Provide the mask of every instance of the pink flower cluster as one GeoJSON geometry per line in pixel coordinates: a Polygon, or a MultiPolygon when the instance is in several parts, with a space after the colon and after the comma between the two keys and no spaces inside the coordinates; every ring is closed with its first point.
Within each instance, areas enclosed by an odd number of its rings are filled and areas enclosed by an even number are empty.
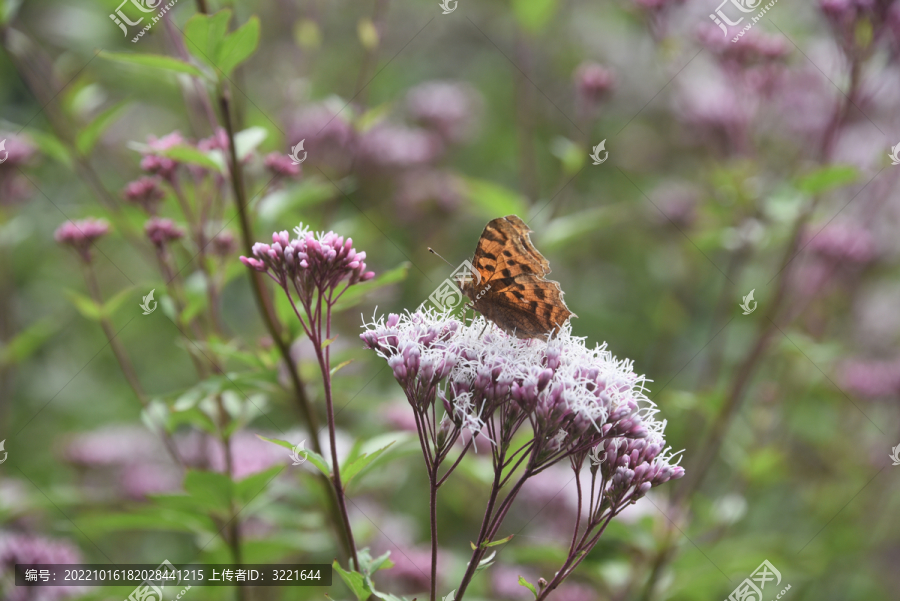
{"type": "Polygon", "coordinates": [[[583,338],[573,337],[569,325],[549,344],[518,340],[496,330],[480,334],[485,322],[481,318],[468,325],[429,310],[400,316],[395,314],[366,325],[361,340],[386,360],[414,410],[421,413],[439,398],[448,416],[443,423],[499,444],[513,436],[516,428],[529,423],[533,431],[534,465],[541,469],[567,457],[584,459],[589,453],[604,454],[609,494],[621,499],[629,489],[628,503],[644,495],[649,488],[684,475],[684,469],[670,462],[673,457],[665,447],[665,421],[655,420],[656,407],[643,395],[643,378],[632,371],[630,362],[617,360],[603,347],[587,348],[583,338]],[[492,424],[495,414],[504,425],[492,424]],[[516,424],[511,431],[503,431],[510,424],[516,424]]]}
{"type": "Polygon", "coordinates": [[[170,242],[182,238],[185,232],[170,219],[165,218],[151,217],[145,224],[145,232],[148,237],[155,246],[160,249],[170,242]]]}
{"type": "MultiPolygon", "coordinates": [[[[0,589],[8,582],[12,582],[15,564],[77,564],[83,560],[77,547],[62,539],[54,539],[26,534],[0,532],[0,589]]],[[[56,586],[37,589],[26,587],[17,587],[10,584],[3,597],[4,601],[29,601],[33,600],[52,601],[83,594],[85,588],[74,586],[56,586]],[[40,591],[40,595],[35,594],[34,591],[40,591]]]]}
{"type": "Polygon", "coordinates": [[[54,237],[57,242],[71,247],[76,250],[85,261],[90,261],[90,249],[95,241],[108,233],[109,225],[106,221],[101,219],[88,218],[83,220],[68,221],[59,226],[55,232],[54,237]]]}
{"type": "Polygon", "coordinates": [[[287,231],[272,233],[272,244],[257,243],[252,246],[252,257],[240,256],[241,261],[250,268],[266,273],[283,288],[287,289],[287,284],[291,283],[303,301],[309,301],[316,290],[329,295],[346,279],[347,286],[373,279],[374,272],[366,271],[366,252],[357,252],[352,246],[352,239],[340,236],[331,231],[327,233],[314,233],[305,228],[299,227],[294,229],[298,237],[291,240],[287,231]]]}

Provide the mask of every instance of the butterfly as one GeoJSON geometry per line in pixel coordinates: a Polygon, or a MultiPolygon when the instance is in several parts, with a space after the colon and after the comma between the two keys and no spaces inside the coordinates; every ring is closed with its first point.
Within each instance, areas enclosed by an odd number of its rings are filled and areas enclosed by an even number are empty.
{"type": "Polygon", "coordinates": [[[530,239],[530,229],[517,215],[511,215],[488,222],[477,244],[472,264],[475,271],[474,277],[460,281],[461,290],[472,302],[472,307],[507,333],[521,339],[548,338],[558,331],[569,318],[575,316],[565,304],[559,283],[545,278],[551,271],[549,263],[536,249],[530,239]]]}

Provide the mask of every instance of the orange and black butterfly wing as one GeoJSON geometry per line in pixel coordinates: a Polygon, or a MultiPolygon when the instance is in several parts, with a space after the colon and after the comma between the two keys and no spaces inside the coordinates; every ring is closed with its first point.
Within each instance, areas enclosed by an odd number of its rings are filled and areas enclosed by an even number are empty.
{"type": "Polygon", "coordinates": [[[563,299],[563,293],[558,283],[544,278],[550,271],[549,263],[536,249],[531,242],[528,227],[518,216],[513,215],[493,220],[487,225],[477,246],[473,264],[482,277],[481,282],[465,292],[474,300],[473,307],[508,333],[521,338],[545,337],[558,330],[573,314],[568,309],[563,299]]]}

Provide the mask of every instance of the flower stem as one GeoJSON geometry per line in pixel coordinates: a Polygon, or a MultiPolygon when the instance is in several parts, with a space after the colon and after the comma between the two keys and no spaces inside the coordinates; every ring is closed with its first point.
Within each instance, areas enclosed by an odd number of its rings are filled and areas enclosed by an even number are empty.
{"type": "Polygon", "coordinates": [[[438,477],[437,468],[439,464],[436,464],[429,475],[430,485],[430,521],[431,543],[431,580],[430,601],[436,601],[437,571],[437,562],[438,542],[437,519],[436,505],[438,485],[438,477]]]}
{"type": "MultiPolygon", "coordinates": [[[[148,399],[137,377],[136,372],[109,318],[102,313],[104,304],[102,294],[91,262],[83,262],[86,285],[93,300],[101,314],[99,320],[101,326],[123,374],[132,390],[145,410],[148,405],[148,399]]],[[[165,447],[178,466],[184,467],[184,463],[177,451],[173,441],[165,430],[161,429],[161,434],[165,447]]]]}
{"type": "MultiPolygon", "coordinates": [[[[289,345],[284,339],[281,326],[276,316],[263,281],[263,274],[254,270],[250,270],[250,280],[257,306],[266,328],[283,359],[293,386],[297,405],[307,425],[313,449],[317,454],[322,454],[322,448],[318,436],[319,429],[318,420],[312,409],[297,367],[291,355],[289,345]]],[[[227,88],[223,87],[219,95],[219,101],[225,128],[229,141],[229,164],[230,177],[238,212],[242,240],[247,254],[252,254],[253,238],[247,208],[247,202],[242,169],[236,155],[235,137],[227,88]]],[[[334,490],[330,498],[332,519],[338,529],[344,531],[341,540],[347,545],[352,538],[343,527],[342,517],[339,513],[337,494],[334,490]]],[[[345,550],[348,556],[355,556],[355,549],[348,546],[345,550]]],[[[323,474],[321,477],[327,484],[328,478],[323,474]]],[[[326,488],[333,489],[329,482],[326,488]]]]}

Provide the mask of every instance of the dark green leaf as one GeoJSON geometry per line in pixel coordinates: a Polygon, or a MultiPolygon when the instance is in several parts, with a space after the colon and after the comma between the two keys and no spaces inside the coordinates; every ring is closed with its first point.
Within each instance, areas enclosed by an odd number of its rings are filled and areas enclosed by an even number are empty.
{"type": "Polygon", "coordinates": [[[341,468],[341,474],[345,489],[353,478],[361,473],[386,450],[395,443],[391,443],[369,454],[363,454],[356,458],[348,464],[341,468]]]}
{"type": "Polygon", "coordinates": [[[126,100],[115,104],[101,113],[84,129],[78,133],[75,143],[76,148],[80,154],[85,155],[89,154],[106,129],[118,118],[123,110],[131,102],[126,100]]]}
{"type": "Polygon", "coordinates": [[[227,36],[219,46],[216,60],[218,68],[227,76],[239,65],[248,59],[257,50],[260,34],[260,25],[258,17],[254,15],[243,25],[227,36]]]}
{"type": "MultiPolygon", "coordinates": [[[[330,469],[325,458],[311,450],[305,449],[302,452],[310,462],[314,465],[325,475],[330,477],[330,469]]],[[[292,451],[296,446],[286,441],[272,438],[268,438],[257,434],[257,437],[265,441],[276,444],[292,451]]]]}
{"type": "Polygon", "coordinates": [[[203,77],[203,73],[196,67],[183,61],[163,55],[120,53],[102,51],[98,54],[104,58],[120,62],[141,66],[157,68],[175,72],[184,73],[198,77],[203,77]]]}
{"type": "Polygon", "coordinates": [[[241,507],[245,506],[262,492],[274,478],[284,470],[286,466],[274,466],[266,470],[249,476],[235,483],[234,486],[235,496],[241,507]]]}
{"type": "Polygon", "coordinates": [[[352,592],[357,597],[358,601],[365,601],[372,593],[364,575],[355,571],[344,571],[335,559],[333,563],[333,568],[352,592]]]}
{"type": "Polygon", "coordinates": [[[213,15],[196,14],[187,21],[184,28],[184,39],[190,53],[203,62],[211,66],[216,67],[217,52],[227,32],[232,13],[230,9],[224,9],[213,15]]]}
{"type": "Polygon", "coordinates": [[[199,501],[202,506],[209,510],[227,513],[231,511],[231,503],[233,495],[233,483],[228,475],[216,472],[195,470],[188,469],[183,483],[185,489],[191,497],[199,501]]]}

